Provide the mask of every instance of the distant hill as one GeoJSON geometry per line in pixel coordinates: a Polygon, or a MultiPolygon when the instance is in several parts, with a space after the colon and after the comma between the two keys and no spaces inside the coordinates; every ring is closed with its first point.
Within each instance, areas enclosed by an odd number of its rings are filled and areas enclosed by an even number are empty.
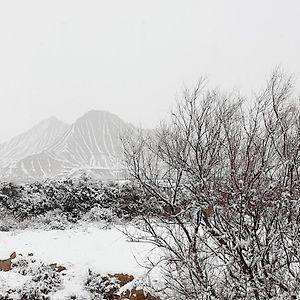
{"type": "Polygon", "coordinates": [[[0,168],[22,159],[26,157],[40,152],[44,150],[55,142],[59,138],[68,130],[70,126],[60,121],[54,117],[42,121],[24,133],[17,136],[13,138],[9,141],[1,145],[0,146],[0,168]]]}
{"type": "Polygon", "coordinates": [[[0,162],[0,180],[23,181],[41,180],[50,177],[62,177],[80,173],[86,171],[102,179],[114,179],[121,175],[124,171],[122,164],[122,148],[120,137],[122,133],[135,130],[133,126],[123,121],[117,116],[106,111],[98,111],[92,110],[82,116],[73,125],[67,125],[54,118],[49,119],[41,122],[25,133],[0,146],[1,159],[0,162]]]}

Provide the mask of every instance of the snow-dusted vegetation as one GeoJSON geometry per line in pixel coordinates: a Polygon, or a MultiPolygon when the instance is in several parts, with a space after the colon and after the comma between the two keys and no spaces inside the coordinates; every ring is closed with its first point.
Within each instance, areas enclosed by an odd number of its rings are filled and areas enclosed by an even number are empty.
{"type": "Polygon", "coordinates": [[[75,223],[79,221],[101,221],[109,223],[113,223],[118,220],[125,221],[129,221],[147,215],[154,215],[159,213],[159,207],[153,203],[143,191],[133,184],[127,183],[123,184],[109,183],[105,184],[95,180],[88,176],[84,175],[76,179],[72,178],[60,180],[52,180],[21,185],[4,182],[0,184],[0,201],[1,207],[0,213],[1,217],[0,222],[0,227],[2,231],[36,225],[48,227],[50,229],[62,229],[67,226],[75,223]]]}
{"type": "Polygon", "coordinates": [[[125,183],[104,183],[85,175],[78,177],[23,184],[0,183],[1,230],[0,269],[2,299],[130,299],[201,300],[234,299],[254,300],[271,299],[300,299],[300,235],[299,231],[300,209],[300,177],[299,173],[300,153],[300,115],[296,100],[293,96],[292,81],[277,69],[273,74],[265,90],[256,97],[251,106],[245,106],[241,97],[234,94],[223,94],[216,90],[206,90],[202,80],[192,92],[185,93],[183,102],[178,104],[170,119],[154,132],[148,132],[122,137],[126,162],[131,180],[125,183]]]}
{"type": "Polygon", "coordinates": [[[4,258],[2,266],[0,259],[0,299],[124,299],[121,297],[141,297],[141,293],[146,297],[151,295],[148,291],[149,270],[143,268],[138,264],[143,263],[147,264],[149,251],[153,250],[153,246],[147,247],[141,243],[135,244],[124,232],[135,232],[136,225],[143,216],[154,216],[160,213],[159,206],[150,200],[142,190],[130,183],[119,184],[113,183],[102,183],[86,175],[76,178],[70,178],[62,180],[52,180],[27,184],[15,184],[4,182],[0,184],[0,239],[1,243],[0,258],[4,258]],[[118,278],[127,272],[131,278],[130,285],[120,285],[118,278]],[[65,270],[61,273],[50,267],[58,262],[65,270]],[[12,251],[16,251],[17,257],[12,259],[8,258],[12,251]],[[112,274],[120,274],[116,279],[112,274]]]}
{"type": "Polygon", "coordinates": [[[158,202],[164,204],[165,214],[153,219],[144,217],[144,234],[139,237],[140,241],[149,242],[164,250],[162,269],[168,299],[300,299],[300,236],[299,232],[300,202],[300,177],[299,173],[300,161],[300,125],[299,100],[293,96],[292,80],[276,68],[268,83],[266,89],[246,104],[238,94],[223,94],[216,90],[207,90],[202,80],[193,91],[185,93],[183,102],[173,111],[170,122],[163,124],[154,135],[146,136],[142,134],[138,139],[130,137],[124,138],[127,162],[132,175],[148,195],[156,198],[158,202]]]}

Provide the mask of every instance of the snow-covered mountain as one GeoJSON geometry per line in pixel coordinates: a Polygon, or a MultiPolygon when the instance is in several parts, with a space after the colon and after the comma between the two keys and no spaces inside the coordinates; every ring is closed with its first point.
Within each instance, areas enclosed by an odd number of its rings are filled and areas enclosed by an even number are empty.
{"type": "MultiPolygon", "coordinates": [[[[119,175],[123,171],[122,162],[122,147],[120,139],[122,132],[135,130],[133,126],[124,122],[117,116],[105,111],[96,111],[92,110],[81,117],[73,124],[65,129],[57,138],[53,138],[51,143],[44,142],[44,147],[40,141],[27,155],[19,155],[18,159],[13,159],[8,155],[6,156],[9,163],[3,164],[0,173],[0,179],[19,181],[37,180],[49,177],[58,177],[75,174],[84,171],[91,172],[103,179],[112,179],[119,175]]],[[[39,126],[43,127],[45,120],[27,132],[33,132],[42,131],[39,126]]],[[[35,140],[28,134],[27,139],[35,144],[35,140]]],[[[24,148],[28,146],[24,141],[24,148]]],[[[8,143],[12,144],[13,140],[8,143]]]]}
{"type": "Polygon", "coordinates": [[[22,159],[26,157],[40,152],[44,150],[50,146],[68,130],[70,126],[60,121],[54,117],[42,121],[26,132],[15,137],[0,146],[0,167],[7,166],[22,159]]]}
{"type": "Polygon", "coordinates": [[[118,167],[119,161],[122,154],[122,150],[120,140],[121,131],[127,129],[131,126],[122,121],[120,118],[115,115],[105,111],[90,111],[77,120],[66,133],[66,134],[48,149],[50,152],[59,153],[59,155],[63,160],[71,162],[75,166],[79,167],[110,168],[118,167]]]}

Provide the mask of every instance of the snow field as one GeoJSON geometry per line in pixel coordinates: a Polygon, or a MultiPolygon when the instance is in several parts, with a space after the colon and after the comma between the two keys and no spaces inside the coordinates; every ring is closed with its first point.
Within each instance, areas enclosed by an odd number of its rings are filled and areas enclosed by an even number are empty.
{"type": "MultiPolygon", "coordinates": [[[[100,228],[95,225],[85,225],[73,229],[48,231],[40,230],[29,230],[6,232],[0,232],[0,259],[5,259],[9,257],[12,252],[21,253],[25,258],[28,254],[33,253],[33,258],[41,261],[46,264],[56,263],[66,267],[65,275],[63,277],[63,287],[53,295],[52,299],[65,299],[73,294],[88,300],[84,287],[84,283],[88,273],[88,268],[97,273],[104,274],[125,273],[134,275],[135,278],[140,278],[146,275],[146,270],[139,264],[146,260],[151,250],[151,246],[146,244],[129,242],[124,234],[116,227],[109,229],[100,228]]],[[[0,271],[0,291],[2,292],[10,288],[14,288],[21,287],[27,278],[13,271],[5,272],[0,271]]]]}

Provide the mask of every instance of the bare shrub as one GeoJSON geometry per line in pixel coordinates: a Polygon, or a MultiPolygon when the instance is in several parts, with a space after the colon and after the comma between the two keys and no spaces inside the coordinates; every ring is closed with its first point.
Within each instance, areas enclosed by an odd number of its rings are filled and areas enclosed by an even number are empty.
{"type": "Polygon", "coordinates": [[[137,137],[123,137],[126,161],[133,178],[144,191],[159,202],[164,212],[157,218],[143,218],[144,233],[137,238],[154,244],[163,251],[161,267],[164,274],[166,290],[169,298],[192,299],[293,299],[300,295],[299,274],[300,243],[299,226],[300,215],[299,184],[300,114],[292,95],[292,80],[277,68],[272,75],[265,90],[251,103],[234,94],[225,95],[215,90],[205,90],[205,81],[201,80],[192,92],[185,91],[183,100],[172,113],[170,122],[163,123],[154,135],[141,134],[137,137]]]}

